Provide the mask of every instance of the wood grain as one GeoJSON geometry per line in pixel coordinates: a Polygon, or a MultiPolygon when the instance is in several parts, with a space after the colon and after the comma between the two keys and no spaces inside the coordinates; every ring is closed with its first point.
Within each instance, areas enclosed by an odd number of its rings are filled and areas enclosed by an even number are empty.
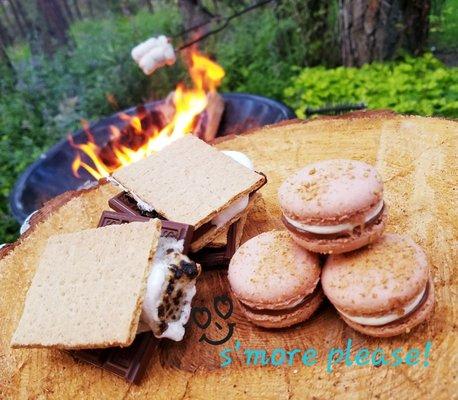
{"type": "MultiPolygon", "coordinates": [[[[458,388],[455,369],[457,362],[457,280],[456,273],[457,245],[457,159],[458,123],[440,119],[398,116],[388,112],[359,112],[336,118],[323,118],[306,122],[294,122],[265,128],[217,143],[218,148],[244,151],[254,162],[257,169],[265,173],[269,180],[248,216],[243,241],[266,230],[282,228],[277,200],[277,189],[284,178],[307,163],[328,158],[354,158],[376,165],[384,179],[389,210],[388,231],[409,234],[426,249],[432,267],[436,292],[436,308],[433,317],[407,335],[389,339],[368,338],[355,332],[340,320],[331,306],[326,302],[311,320],[296,327],[275,332],[256,328],[243,319],[236,305],[234,313],[227,321],[214,314],[211,325],[204,332],[215,340],[225,335],[228,322],[236,324],[234,336],[222,346],[212,346],[199,340],[203,331],[191,323],[183,343],[162,342],[152,360],[146,377],[140,386],[132,386],[109,374],[92,367],[77,363],[63,352],[52,350],[11,350],[8,344],[20,317],[26,292],[47,237],[55,233],[75,231],[95,226],[101,211],[107,208],[106,202],[115,192],[107,185],[49,204],[46,212],[36,219],[33,229],[15,245],[2,252],[0,263],[0,398],[80,398],[231,399],[299,399],[304,398],[327,399],[380,399],[387,398],[408,399],[425,398],[444,399],[457,398],[458,388]],[[344,347],[348,338],[353,339],[353,349],[368,348],[381,348],[389,352],[396,348],[422,348],[427,340],[432,340],[430,365],[387,367],[338,365],[331,375],[325,369],[326,354],[331,347],[344,347]],[[226,347],[233,348],[238,339],[244,348],[272,349],[317,348],[319,355],[319,364],[306,368],[298,359],[293,366],[246,367],[239,351],[231,367],[221,368],[219,352],[226,347]],[[216,327],[216,321],[222,326],[221,330],[216,327]]],[[[229,293],[224,271],[209,271],[202,276],[194,306],[207,306],[212,312],[214,296],[229,293]]]]}

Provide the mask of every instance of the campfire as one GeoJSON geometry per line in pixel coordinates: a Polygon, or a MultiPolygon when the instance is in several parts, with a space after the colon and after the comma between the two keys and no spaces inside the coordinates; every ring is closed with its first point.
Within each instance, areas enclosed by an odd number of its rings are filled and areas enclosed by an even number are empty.
{"type": "Polygon", "coordinates": [[[72,166],[72,173],[79,178],[79,172],[82,167],[95,178],[100,179],[109,175],[119,168],[151,155],[175,140],[189,134],[193,134],[208,142],[215,137],[224,108],[224,103],[217,90],[225,74],[223,68],[193,48],[185,59],[193,87],[188,87],[183,83],[179,83],[176,88],[154,112],[150,112],[143,106],[138,106],[135,115],[120,113],[119,117],[126,125],[121,129],[113,125],[109,125],[110,135],[108,143],[102,147],[97,144],[86,121],[82,124],[88,140],[84,143],[75,143],[71,135],[68,139],[71,145],[77,150],[72,166]]]}

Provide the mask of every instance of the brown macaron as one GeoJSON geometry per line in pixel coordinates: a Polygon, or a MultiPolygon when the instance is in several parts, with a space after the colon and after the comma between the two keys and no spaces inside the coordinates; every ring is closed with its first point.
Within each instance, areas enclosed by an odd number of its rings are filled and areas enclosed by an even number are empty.
{"type": "Polygon", "coordinates": [[[284,328],[304,321],[310,317],[320,305],[324,297],[319,283],[321,270],[317,255],[309,252],[297,245],[286,231],[269,231],[261,234],[244,243],[234,255],[229,265],[228,276],[233,295],[238,302],[246,318],[256,325],[267,328],[284,328]]]}
{"type": "Polygon", "coordinates": [[[375,168],[370,165],[360,161],[339,159],[322,161],[308,165],[284,181],[279,190],[279,201],[283,214],[282,220],[296,242],[307,250],[320,253],[335,254],[351,251],[357,249],[377,240],[382,234],[385,226],[386,210],[383,199],[383,184],[375,168]]]}
{"type": "Polygon", "coordinates": [[[326,262],[322,274],[322,284],[324,292],[346,323],[354,329],[364,334],[377,337],[389,337],[408,332],[430,316],[434,307],[434,289],[425,252],[410,237],[393,234],[385,234],[379,241],[364,248],[353,252],[337,255],[331,255],[326,262]]]}

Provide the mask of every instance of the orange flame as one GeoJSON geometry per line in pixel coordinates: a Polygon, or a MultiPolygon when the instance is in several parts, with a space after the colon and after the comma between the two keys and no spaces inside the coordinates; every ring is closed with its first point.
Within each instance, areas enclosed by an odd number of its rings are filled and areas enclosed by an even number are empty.
{"type": "Polygon", "coordinates": [[[175,140],[193,132],[198,122],[198,118],[205,110],[208,104],[208,94],[216,91],[225,75],[223,68],[193,48],[188,59],[189,73],[193,84],[191,89],[180,83],[176,88],[173,95],[174,114],[165,126],[160,129],[154,125],[143,129],[141,115],[130,116],[124,113],[119,113],[119,118],[127,123],[127,129],[121,130],[115,126],[110,126],[110,138],[108,143],[104,148],[100,148],[96,143],[91,133],[87,122],[82,122],[83,128],[87,136],[87,142],[80,144],[75,143],[70,135],[68,141],[78,151],[71,167],[74,175],[79,178],[79,169],[83,168],[96,179],[100,179],[109,175],[117,169],[149,156],[160,150],[165,146],[175,140]],[[83,156],[87,161],[83,161],[83,156]]]}

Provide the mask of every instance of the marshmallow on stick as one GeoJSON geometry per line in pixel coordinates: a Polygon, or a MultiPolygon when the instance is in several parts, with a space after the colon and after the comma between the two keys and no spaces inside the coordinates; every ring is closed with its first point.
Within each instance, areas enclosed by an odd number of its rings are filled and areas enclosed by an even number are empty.
{"type": "Polygon", "coordinates": [[[167,65],[173,65],[176,60],[175,52],[173,46],[165,36],[162,35],[157,38],[153,37],[141,43],[131,50],[131,56],[147,76],[150,75],[157,69],[167,65]]]}

